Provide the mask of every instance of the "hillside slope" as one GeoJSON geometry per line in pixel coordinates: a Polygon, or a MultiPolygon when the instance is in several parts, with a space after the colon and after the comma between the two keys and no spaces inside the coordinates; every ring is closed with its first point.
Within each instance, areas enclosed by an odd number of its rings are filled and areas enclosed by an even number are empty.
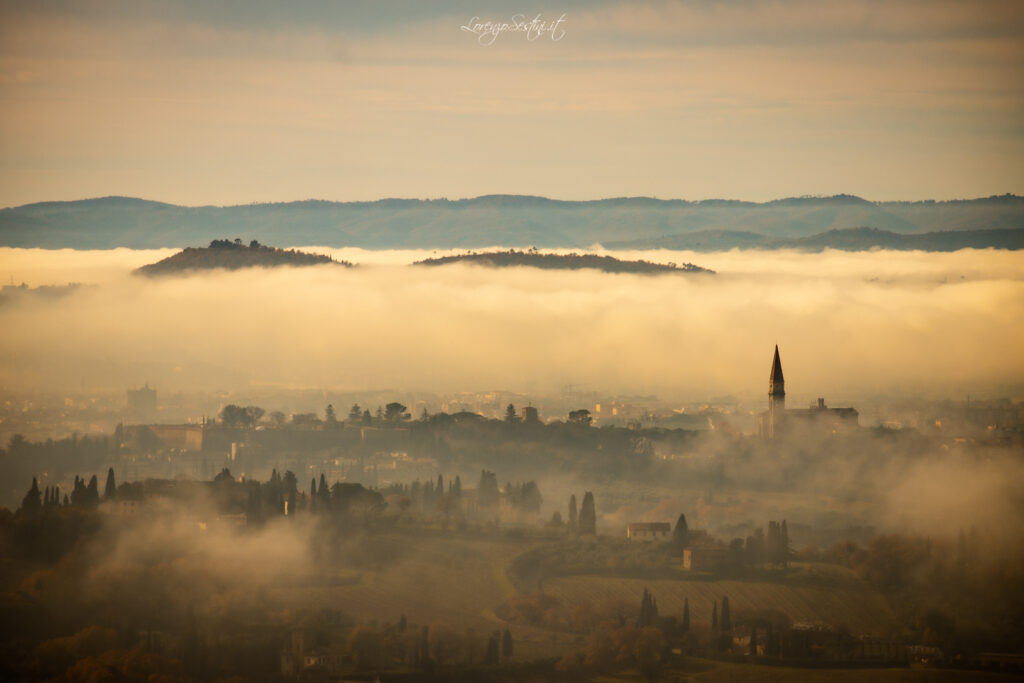
{"type": "Polygon", "coordinates": [[[0,246],[88,249],[182,247],[228,235],[244,235],[267,243],[375,248],[470,248],[494,246],[580,247],[632,240],[650,240],[705,231],[719,236],[724,247],[736,246],[725,232],[751,234],[776,239],[798,239],[833,230],[866,227],[902,234],[957,230],[1024,229],[1024,198],[1011,195],[944,202],[872,202],[850,196],[792,198],[763,203],[726,200],[697,201],[622,198],[587,201],[560,201],[540,197],[493,195],[452,201],[391,199],[344,203],[309,200],[289,203],[188,207],[124,197],[112,197],[66,202],[45,202],[0,210],[0,246]]]}

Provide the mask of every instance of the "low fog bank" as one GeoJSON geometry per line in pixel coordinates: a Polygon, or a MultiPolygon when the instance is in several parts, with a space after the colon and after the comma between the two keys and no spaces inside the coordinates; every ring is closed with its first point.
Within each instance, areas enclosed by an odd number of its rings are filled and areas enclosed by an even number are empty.
{"type": "Polygon", "coordinates": [[[3,249],[0,256],[6,270],[32,286],[79,281],[102,286],[78,289],[57,300],[8,301],[0,309],[5,334],[0,344],[0,381],[6,389],[121,388],[146,382],[165,390],[231,389],[260,384],[354,390],[373,388],[434,391],[505,389],[528,394],[574,384],[604,391],[696,399],[727,393],[745,396],[762,394],[772,345],[779,343],[791,389],[843,399],[871,392],[915,396],[1016,393],[1024,382],[1024,357],[1015,351],[1024,339],[1024,253],[970,250],[948,254],[894,252],[802,254],[792,252],[697,254],[678,252],[615,253],[619,257],[694,263],[716,269],[716,276],[633,276],[584,271],[491,270],[458,265],[428,269],[396,265],[441,252],[368,252],[353,249],[331,250],[333,256],[367,264],[357,269],[306,268],[203,273],[180,278],[145,280],[128,275],[130,269],[168,253],[123,250],[84,252],[3,249]]]}

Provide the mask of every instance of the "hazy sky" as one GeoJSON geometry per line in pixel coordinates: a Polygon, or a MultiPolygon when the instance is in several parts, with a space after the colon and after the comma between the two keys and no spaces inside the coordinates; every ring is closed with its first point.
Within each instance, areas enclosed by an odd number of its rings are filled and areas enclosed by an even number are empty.
{"type": "Polygon", "coordinates": [[[468,0],[453,2],[342,0],[251,2],[115,0],[37,2],[6,0],[0,14],[0,205],[117,194],[194,204],[323,198],[348,201],[390,196],[455,198],[490,193],[527,193],[574,199],[629,195],[690,198],[727,197],[760,200],[803,194],[854,193],[873,200],[969,197],[1024,190],[1024,2],[974,0],[593,2],[468,0]],[[503,22],[539,15],[548,22],[564,17],[553,36],[503,32],[488,46],[462,27],[473,20],[503,22]]]}

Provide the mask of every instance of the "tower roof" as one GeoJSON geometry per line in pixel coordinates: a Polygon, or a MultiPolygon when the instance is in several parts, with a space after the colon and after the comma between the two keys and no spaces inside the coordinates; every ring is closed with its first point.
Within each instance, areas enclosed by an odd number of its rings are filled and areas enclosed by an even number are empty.
{"type": "Polygon", "coordinates": [[[780,383],[784,382],[784,378],[777,344],[775,347],[773,364],[770,376],[770,383],[780,383]]]}

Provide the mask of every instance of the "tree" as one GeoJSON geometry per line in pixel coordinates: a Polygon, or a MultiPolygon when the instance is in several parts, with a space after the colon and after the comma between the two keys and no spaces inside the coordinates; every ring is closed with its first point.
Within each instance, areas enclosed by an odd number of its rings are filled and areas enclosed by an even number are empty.
{"type": "Polygon", "coordinates": [[[259,406],[246,406],[245,411],[247,418],[247,423],[249,427],[253,427],[261,420],[265,413],[264,409],[259,406]]]}
{"type": "Polygon", "coordinates": [[[499,664],[499,633],[496,631],[489,636],[485,656],[485,664],[491,666],[495,666],[499,664]]]}
{"type": "Polygon", "coordinates": [[[357,402],[350,409],[348,415],[348,423],[354,423],[359,422],[362,418],[362,409],[357,402]]]}
{"type": "Polygon", "coordinates": [[[326,480],[324,473],[321,473],[319,481],[318,495],[319,497],[320,508],[325,509],[330,505],[331,499],[331,493],[326,480]]]}
{"type": "Polygon", "coordinates": [[[711,629],[713,634],[717,634],[719,627],[717,601],[714,601],[713,605],[711,629]]]}
{"type": "Polygon", "coordinates": [[[382,656],[382,640],[380,634],[373,630],[365,627],[357,627],[350,634],[347,640],[348,651],[358,669],[367,670],[378,668],[381,664],[382,656]]]}
{"type": "Polygon", "coordinates": [[[500,494],[495,473],[483,469],[477,492],[478,505],[481,507],[492,507],[497,506],[500,500],[500,494]]]}
{"type": "Polygon", "coordinates": [[[732,630],[732,626],[729,601],[727,596],[723,596],[721,614],[721,630],[724,632],[729,632],[732,630]]]}
{"type": "Polygon", "coordinates": [[[570,496],[568,516],[570,531],[576,531],[578,522],[577,505],[576,499],[574,493],[570,496]]]}
{"type": "Polygon", "coordinates": [[[239,427],[244,426],[247,422],[248,416],[243,408],[234,404],[229,404],[222,408],[219,415],[222,424],[227,427],[239,427]]]}
{"type": "Polygon", "coordinates": [[[685,514],[680,514],[673,532],[673,543],[676,549],[680,551],[689,546],[688,528],[685,514]]]}
{"type": "Polygon", "coordinates": [[[502,657],[505,659],[512,657],[513,653],[513,642],[509,626],[506,628],[503,635],[502,644],[502,657]]]}
{"type": "Polygon", "coordinates": [[[23,499],[21,507],[22,511],[27,514],[36,514],[42,507],[42,502],[37,480],[34,476],[30,488],[23,499]]]}
{"type": "Polygon", "coordinates": [[[585,409],[572,410],[568,415],[568,422],[585,426],[589,426],[592,422],[592,418],[589,410],[585,409]]]}
{"type": "Polygon", "coordinates": [[[514,424],[520,421],[518,416],[514,405],[511,402],[506,409],[505,418],[505,422],[509,424],[514,424]]]}
{"type": "Polygon", "coordinates": [[[106,500],[114,500],[116,497],[116,487],[114,471],[112,467],[109,467],[105,485],[104,498],[106,500]]]}
{"type": "Polygon", "coordinates": [[[596,534],[596,514],[593,493],[589,492],[585,492],[578,519],[579,532],[582,534],[596,534]]]}
{"type": "Polygon", "coordinates": [[[656,602],[651,594],[645,588],[643,593],[637,625],[640,628],[657,625],[658,613],[656,602]]]}
{"type": "Polygon", "coordinates": [[[87,486],[86,491],[87,495],[85,501],[88,506],[93,507],[98,506],[99,502],[98,481],[96,475],[92,475],[87,486]]]}
{"type": "Polygon", "coordinates": [[[225,467],[215,476],[213,481],[217,483],[226,481],[229,482],[233,481],[233,476],[228,468],[225,467]]]}
{"type": "Polygon", "coordinates": [[[784,568],[788,568],[789,550],[789,542],[787,521],[784,519],[781,524],[780,537],[780,547],[781,562],[784,568]]]}
{"type": "Polygon", "coordinates": [[[335,411],[332,404],[328,404],[325,411],[325,422],[330,426],[335,426],[337,422],[335,411]]]}
{"type": "Polygon", "coordinates": [[[640,670],[648,679],[652,683],[660,678],[664,668],[663,656],[666,648],[664,638],[659,628],[648,626],[640,629],[636,636],[633,654],[640,670]]]}
{"type": "Polygon", "coordinates": [[[392,402],[385,405],[384,419],[390,422],[396,422],[410,419],[410,414],[406,412],[406,406],[397,402],[392,402]]]}
{"type": "Polygon", "coordinates": [[[684,603],[682,619],[681,624],[681,630],[685,633],[690,631],[690,614],[688,602],[688,598],[684,598],[684,603]]]}
{"type": "Polygon", "coordinates": [[[269,414],[269,417],[275,427],[279,428],[283,427],[286,422],[287,418],[284,412],[280,411],[274,411],[269,414]]]}
{"type": "Polygon", "coordinates": [[[220,418],[222,423],[227,427],[243,428],[252,427],[261,419],[265,412],[261,407],[253,406],[241,407],[232,403],[223,407],[220,412],[220,418]]]}

